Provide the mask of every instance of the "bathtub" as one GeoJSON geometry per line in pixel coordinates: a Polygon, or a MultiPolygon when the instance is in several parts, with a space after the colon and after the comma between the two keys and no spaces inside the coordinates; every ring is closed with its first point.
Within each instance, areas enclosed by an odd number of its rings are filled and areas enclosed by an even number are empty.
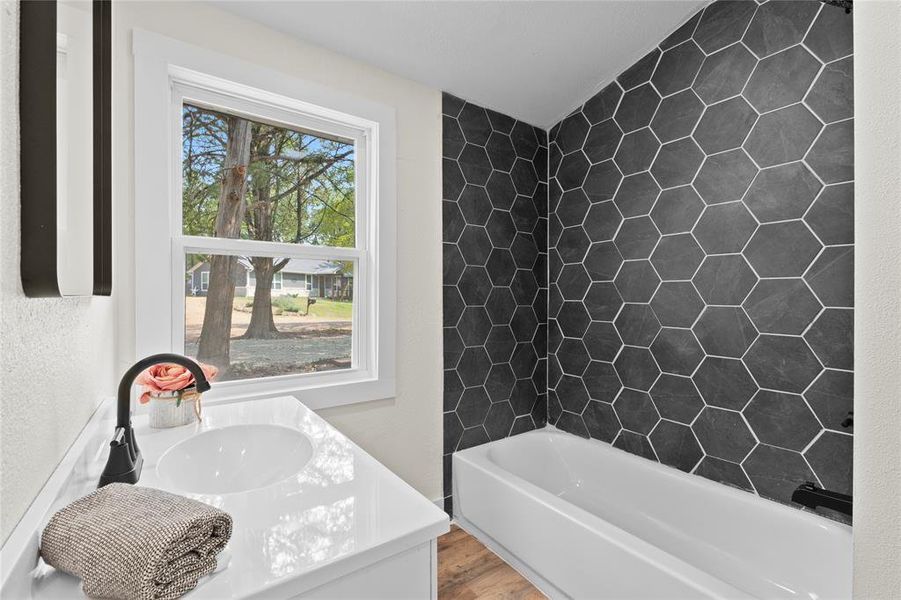
{"type": "Polygon", "coordinates": [[[464,528],[513,565],[551,598],[604,599],[647,598],[811,598],[851,598],[851,528],[627,453],[600,442],[545,428],[461,451],[453,455],[454,518],[464,528]]]}

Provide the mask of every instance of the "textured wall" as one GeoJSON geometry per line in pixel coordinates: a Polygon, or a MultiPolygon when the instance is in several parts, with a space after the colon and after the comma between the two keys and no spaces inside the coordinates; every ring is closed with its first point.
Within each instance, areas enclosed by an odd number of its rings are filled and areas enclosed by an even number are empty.
{"type": "Polygon", "coordinates": [[[19,274],[19,251],[18,58],[18,2],[3,1],[0,5],[0,154],[0,441],[0,488],[2,492],[2,509],[0,513],[0,543],[5,540],[103,397],[114,394],[116,363],[113,301],[108,298],[30,299],[23,295],[19,274]]]}
{"type": "Polygon", "coordinates": [[[851,434],[839,424],[852,407],[853,203],[852,17],[840,9],[805,0],[764,3],[719,1],[708,6],[550,131],[549,238],[549,420],[567,431],[596,438],[650,459],[787,503],[795,486],[809,480],[838,491],[851,492],[851,434]]]}
{"type": "Polygon", "coordinates": [[[443,161],[444,423],[444,492],[446,509],[451,512],[451,453],[546,424],[547,188],[547,134],[542,130],[444,93],[443,100],[443,161]]]}

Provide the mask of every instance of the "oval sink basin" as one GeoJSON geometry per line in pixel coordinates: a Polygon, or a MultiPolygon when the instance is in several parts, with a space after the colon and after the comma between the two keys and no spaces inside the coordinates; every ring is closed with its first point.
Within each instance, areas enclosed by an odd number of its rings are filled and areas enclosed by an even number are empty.
{"type": "Polygon", "coordinates": [[[276,483],[300,472],[312,457],[313,449],[311,442],[301,431],[276,425],[254,424],[229,426],[200,433],[175,445],[165,452],[158,463],[157,472],[161,480],[170,486],[187,492],[217,494],[241,492],[264,487],[276,483]]]}

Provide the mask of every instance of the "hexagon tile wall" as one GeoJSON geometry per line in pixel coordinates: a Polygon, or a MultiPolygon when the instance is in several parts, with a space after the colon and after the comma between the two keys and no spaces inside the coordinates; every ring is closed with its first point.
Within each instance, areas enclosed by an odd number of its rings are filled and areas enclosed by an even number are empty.
{"type": "Polygon", "coordinates": [[[449,94],[443,94],[443,167],[444,465],[445,510],[451,511],[451,452],[539,427],[546,424],[547,236],[547,134],[543,130],[464,101],[449,94]]]}
{"type": "Polygon", "coordinates": [[[797,484],[813,480],[830,489],[850,493],[852,436],[840,424],[852,407],[853,200],[852,16],[817,1],[721,1],[712,3],[549,132],[549,421],[562,429],[601,440],[653,460],[786,503],[797,484]]]}

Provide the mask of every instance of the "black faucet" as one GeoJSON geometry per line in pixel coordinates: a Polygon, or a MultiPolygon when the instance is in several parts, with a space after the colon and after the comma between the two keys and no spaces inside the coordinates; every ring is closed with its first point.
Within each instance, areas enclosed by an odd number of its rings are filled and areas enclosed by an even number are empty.
{"type": "Polygon", "coordinates": [[[198,394],[207,391],[211,387],[200,366],[193,360],[181,355],[169,353],[162,353],[146,357],[136,363],[126,371],[119,383],[117,402],[117,422],[114,437],[110,443],[110,452],[108,461],[100,478],[98,487],[102,487],[110,483],[117,482],[136,484],[140,477],[143,459],[135,438],[131,422],[130,393],[135,378],[144,370],[154,365],[170,363],[185,367],[193,374],[195,382],[194,387],[198,394]]]}
{"type": "Polygon", "coordinates": [[[852,498],[850,495],[818,488],[813,482],[806,482],[798,487],[792,494],[791,500],[808,508],[813,509],[821,507],[834,510],[852,517],[852,498]]]}

